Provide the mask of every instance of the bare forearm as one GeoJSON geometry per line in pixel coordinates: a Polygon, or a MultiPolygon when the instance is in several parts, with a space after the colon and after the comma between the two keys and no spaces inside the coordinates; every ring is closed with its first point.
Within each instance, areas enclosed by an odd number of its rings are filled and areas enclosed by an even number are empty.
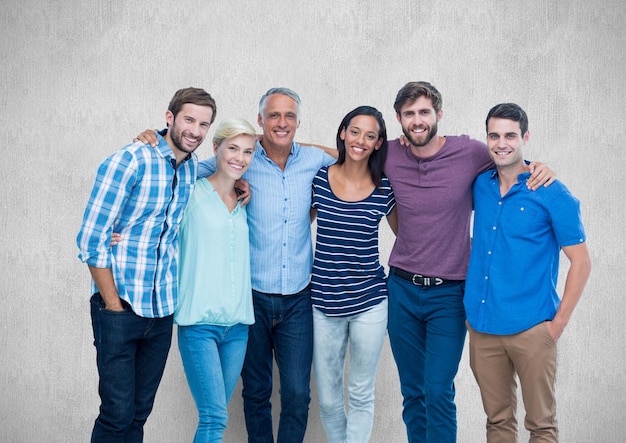
{"type": "Polygon", "coordinates": [[[569,270],[566,280],[564,291],[560,305],[553,322],[559,324],[563,324],[563,328],[567,325],[575,308],[581,297],[589,276],[591,268],[590,262],[588,265],[580,264],[572,265],[569,270]]]}
{"type": "Polygon", "coordinates": [[[551,331],[554,337],[558,339],[567,325],[571,317],[573,312],[581,297],[591,271],[591,261],[585,244],[562,248],[570,261],[570,267],[566,279],[564,291],[559,307],[555,316],[551,323],[551,331]]]}
{"type": "Polygon", "coordinates": [[[396,208],[395,206],[391,214],[387,216],[387,219],[390,227],[393,233],[397,236],[398,226],[397,206],[396,208]]]}
{"type": "Polygon", "coordinates": [[[89,265],[89,270],[96,285],[104,301],[106,308],[110,310],[119,311],[123,310],[120,298],[110,268],[97,268],[89,265]]]}

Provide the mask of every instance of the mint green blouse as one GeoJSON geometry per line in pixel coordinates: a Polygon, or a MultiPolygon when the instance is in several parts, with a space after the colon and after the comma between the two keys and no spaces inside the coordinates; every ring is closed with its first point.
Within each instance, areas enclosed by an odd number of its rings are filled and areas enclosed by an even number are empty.
{"type": "Polygon", "coordinates": [[[194,190],[180,226],[179,239],[180,254],[178,267],[179,301],[174,314],[174,321],[179,325],[207,324],[229,326],[239,323],[246,324],[254,324],[254,317],[251,288],[249,238],[246,209],[237,205],[231,213],[207,179],[198,179],[194,190]]]}

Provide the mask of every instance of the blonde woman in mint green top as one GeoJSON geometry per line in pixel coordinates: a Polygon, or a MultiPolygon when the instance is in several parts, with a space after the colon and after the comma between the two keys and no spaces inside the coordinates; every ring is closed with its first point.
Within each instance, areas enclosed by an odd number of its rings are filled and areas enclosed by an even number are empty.
{"type": "Polygon", "coordinates": [[[175,322],[180,326],[188,326],[202,324],[229,326],[239,323],[248,325],[254,322],[254,316],[251,297],[248,230],[246,209],[237,204],[231,212],[226,206],[208,179],[200,179],[197,184],[181,224],[179,239],[180,248],[179,283],[180,299],[175,312],[175,322]]]}
{"type": "Polygon", "coordinates": [[[222,121],[218,126],[213,140],[217,168],[214,174],[198,181],[182,221],[179,234],[179,301],[173,319],[178,325],[178,343],[187,380],[198,410],[199,422],[193,442],[221,442],[227,422],[227,406],[241,371],[245,355],[248,337],[248,325],[254,323],[250,277],[249,239],[246,210],[238,204],[234,183],[247,169],[253,157],[257,133],[247,121],[239,119],[222,121]]]}

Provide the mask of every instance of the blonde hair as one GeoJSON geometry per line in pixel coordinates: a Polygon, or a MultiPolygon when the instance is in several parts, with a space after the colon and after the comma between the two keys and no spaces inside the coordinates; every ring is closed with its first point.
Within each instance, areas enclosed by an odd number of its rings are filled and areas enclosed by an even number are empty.
{"type": "Polygon", "coordinates": [[[240,118],[230,118],[221,121],[216,128],[213,139],[213,143],[218,146],[225,140],[241,135],[246,135],[250,136],[256,140],[257,133],[255,129],[247,120],[240,118]]]}

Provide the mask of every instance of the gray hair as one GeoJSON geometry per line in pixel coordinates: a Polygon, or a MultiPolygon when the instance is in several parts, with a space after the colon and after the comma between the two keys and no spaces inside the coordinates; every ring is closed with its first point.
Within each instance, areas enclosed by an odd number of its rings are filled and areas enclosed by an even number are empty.
{"type": "Polygon", "coordinates": [[[276,94],[280,94],[285,95],[293,99],[296,103],[297,111],[297,116],[300,120],[300,110],[301,100],[298,94],[294,91],[288,88],[284,87],[277,87],[275,88],[270,88],[261,98],[259,104],[259,115],[263,116],[264,111],[267,98],[272,95],[276,94]]]}

